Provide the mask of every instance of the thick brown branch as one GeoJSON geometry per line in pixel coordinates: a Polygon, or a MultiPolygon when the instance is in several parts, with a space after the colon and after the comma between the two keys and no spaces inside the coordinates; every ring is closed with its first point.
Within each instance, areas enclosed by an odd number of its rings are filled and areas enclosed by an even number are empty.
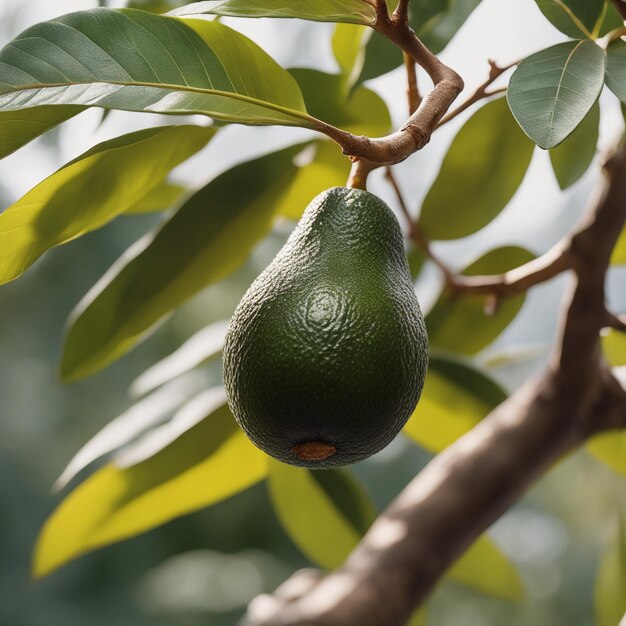
{"type": "MultiPolygon", "coordinates": [[[[602,430],[626,427],[626,393],[610,372],[599,351],[599,330],[605,325],[604,280],[611,252],[626,219],[626,146],[607,165],[607,179],[581,228],[574,234],[568,247],[575,276],[565,307],[560,333],[548,368],[543,375],[516,392],[470,432],[441,453],[409,485],[377,521],[341,569],[321,579],[310,582],[303,594],[291,593],[288,599],[263,597],[264,611],[259,612],[259,602],[250,605],[249,622],[257,626],[398,626],[404,624],[416,606],[421,603],[454,560],[538,478],[559,458],[581,445],[588,437],[602,430]]],[[[557,250],[553,258],[562,258],[557,250]]]]}

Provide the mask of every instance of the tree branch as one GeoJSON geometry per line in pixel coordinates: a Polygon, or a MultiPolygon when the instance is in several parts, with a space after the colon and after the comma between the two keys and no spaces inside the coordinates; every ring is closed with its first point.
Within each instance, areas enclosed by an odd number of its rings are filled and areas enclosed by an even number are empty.
{"type": "Polygon", "coordinates": [[[406,20],[402,18],[402,12],[389,17],[385,2],[377,2],[378,16],[374,28],[396,45],[428,73],[435,87],[421,101],[419,106],[401,129],[385,137],[375,138],[354,135],[318,120],[317,129],[324,133],[340,145],[344,153],[354,158],[364,158],[379,167],[400,162],[425,146],[429,141],[432,133],[441,119],[463,88],[463,80],[456,72],[441,62],[417,37],[406,20]]]}
{"type": "Polygon", "coordinates": [[[436,457],[380,516],[341,569],[324,577],[308,581],[303,592],[261,597],[249,606],[248,621],[255,626],[400,626],[426,597],[444,573],[472,542],[520,497],[524,490],[560,458],[580,446],[589,436],[604,430],[626,427],[626,392],[615,379],[601,356],[598,334],[605,324],[604,281],[611,253],[626,220],[626,147],[622,146],[606,166],[606,178],[582,225],[572,237],[568,248],[575,276],[563,310],[558,339],[546,372],[513,394],[476,427],[436,457]]]}

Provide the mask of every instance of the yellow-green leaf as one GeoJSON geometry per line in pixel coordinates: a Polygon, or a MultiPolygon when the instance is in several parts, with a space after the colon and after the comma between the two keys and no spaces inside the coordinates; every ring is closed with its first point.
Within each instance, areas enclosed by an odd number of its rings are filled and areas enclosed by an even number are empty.
{"type": "Polygon", "coordinates": [[[597,459],[622,476],[626,477],[626,434],[622,431],[611,431],[595,435],[587,445],[587,450],[597,459]]]}
{"type": "Polygon", "coordinates": [[[596,626],[616,626],[623,623],[623,619],[626,614],[626,516],[621,514],[617,528],[601,559],[595,583],[595,606],[596,626]]]}
{"type": "Polygon", "coordinates": [[[444,240],[465,237],[485,227],[504,209],[522,183],[531,160],[534,145],[522,132],[511,114],[504,98],[499,98],[482,107],[468,120],[455,137],[444,159],[439,175],[425,198],[420,217],[420,224],[430,239],[444,240]]]}
{"type": "Polygon", "coordinates": [[[404,428],[404,433],[422,447],[431,452],[438,453],[472,428],[505,399],[506,395],[500,387],[483,373],[462,361],[441,355],[432,355],[424,388],[419,404],[404,428]]]}
{"type": "Polygon", "coordinates": [[[50,248],[64,243],[100,227],[132,206],[152,188],[159,184],[174,167],[205,146],[215,133],[213,129],[194,126],[168,126],[139,131],[101,143],[62,168],[39,184],[0,215],[0,285],[19,276],[50,248]]]}
{"type": "Polygon", "coordinates": [[[299,145],[239,165],[216,178],[186,201],[180,209],[161,227],[130,248],[83,300],[72,315],[66,339],[61,367],[62,378],[68,382],[89,375],[111,363],[136,345],[165,315],[206,286],[224,278],[241,265],[257,242],[264,237],[272,225],[280,199],[298,171],[292,160],[304,147],[299,145]]]}
{"type": "Polygon", "coordinates": [[[345,78],[346,88],[349,89],[356,83],[362,71],[365,58],[365,44],[369,39],[373,31],[369,28],[362,26],[343,24],[337,24],[333,33],[332,44],[333,53],[341,71],[345,78]]]}
{"type": "Polygon", "coordinates": [[[601,343],[604,355],[610,366],[617,367],[626,365],[626,333],[614,330],[610,330],[601,336],[601,343]]]}
{"type": "Polygon", "coordinates": [[[266,456],[253,446],[238,427],[227,408],[223,406],[209,417],[196,425],[154,456],[136,465],[123,469],[111,464],[99,470],[67,496],[46,522],[37,541],[34,557],[34,574],[39,578],[81,555],[103,546],[137,535],[180,516],[216,503],[231,496],[263,479],[267,471],[266,456]]]}
{"type": "Polygon", "coordinates": [[[178,185],[167,181],[163,181],[150,190],[146,195],[124,212],[127,214],[141,214],[161,211],[173,207],[183,196],[187,190],[184,186],[178,185]]]}
{"type": "Polygon", "coordinates": [[[479,592],[506,600],[518,602],[522,600],[524,593],[523,587],[519,573],[510,561],[487,535],[482,535],[458,561],[453,565],[448,574],[449,579],[479,592]]]}
{"type": "Polygon", "coordinates": [[[347,470],[311,471],[286,465],[270,459],[269,486],[274,508],[284,529],[302,552],[313,562],[326,569],[338,568],[356,546],[376,515],[373,505],[355,478],[347,470]]]}
{"type": "Polygon", "coordinates": [[[308,164],[301,166],[277,205],[277,214],[293,220],[299,220],[303,212],[313,198],[323,191],[336,186],[345,186],[350,172],[351,163],[342,153],[339,147],[330,141],[318,140],[310,148],[315,151],[312,159],[308,164]]]}

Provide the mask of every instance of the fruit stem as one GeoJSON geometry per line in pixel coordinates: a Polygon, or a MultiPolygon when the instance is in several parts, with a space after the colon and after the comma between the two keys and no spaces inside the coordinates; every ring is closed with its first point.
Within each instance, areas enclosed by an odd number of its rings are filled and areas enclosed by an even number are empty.
{"type": "Polygon", "coordinates": [[[378,166],[375,164],[365,159],[359,158],[352,159],[352,166],[346,186],[349,188],[367,190],[367,179],[370,172],[378,166]]]}

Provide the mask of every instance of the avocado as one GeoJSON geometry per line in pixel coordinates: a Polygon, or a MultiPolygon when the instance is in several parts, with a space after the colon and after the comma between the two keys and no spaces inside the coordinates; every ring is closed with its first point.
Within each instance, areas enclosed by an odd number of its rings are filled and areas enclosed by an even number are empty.
{"type": "Polygon", "coordinates": [[[408,269],[400,227],[390,208],[376,196],[364,190],[335,187],[320,194],[311,203],[282,249],[246,292],[235,311],[228,328],[224,348],[224,376],[229,405],[237,421],[255,445],[274,458],[289,464],[316,469],[330,468],[361,461],[385,447],[402,428],[414,410],[421,394],[428,363],[428,337],[408,269]]]}

